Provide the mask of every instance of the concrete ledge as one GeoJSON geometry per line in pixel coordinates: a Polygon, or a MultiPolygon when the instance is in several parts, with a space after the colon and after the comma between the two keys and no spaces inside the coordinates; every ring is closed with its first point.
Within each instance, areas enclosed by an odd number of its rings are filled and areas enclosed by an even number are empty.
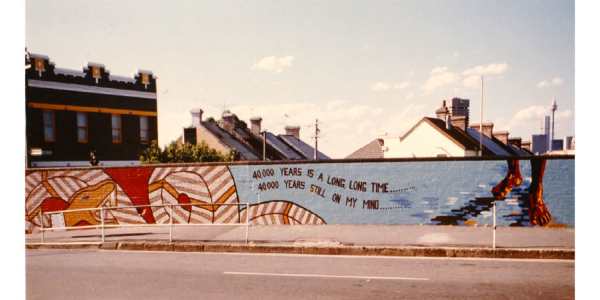
{"type": "Polygon", "coordinates": [[[115,250],[152,251],[204,252],[266,253],[308,254],[323,255],[347,255],[370,256],[410,256],[433,257],[469,257],[492,258],[541,259],[560,259],[575,260],[575,249],[546,249],[501,248],[493,249],[489,248],[459,247],[432,247],[350,246],[339,245],[331,246],[305,246],[294,244],[255,244],[184,242],[146,241],[126,241],[122,242],[109,242],[101,244],[27,244],[26,249],[92,249],[115,250]]]}

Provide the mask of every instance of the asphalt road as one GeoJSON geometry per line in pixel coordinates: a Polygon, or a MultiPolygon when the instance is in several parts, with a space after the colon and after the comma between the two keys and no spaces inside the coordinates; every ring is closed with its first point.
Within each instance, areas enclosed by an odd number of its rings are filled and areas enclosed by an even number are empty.
{"type": "Polygon", "coordinates": [[[274,254],[243,254],[78,250],[26,250],[26,277],[27,299],[373,299],[529,299],[574,299],[574,261],[548,260],[534,260],[431,258],[324,256],[274,254]]]}

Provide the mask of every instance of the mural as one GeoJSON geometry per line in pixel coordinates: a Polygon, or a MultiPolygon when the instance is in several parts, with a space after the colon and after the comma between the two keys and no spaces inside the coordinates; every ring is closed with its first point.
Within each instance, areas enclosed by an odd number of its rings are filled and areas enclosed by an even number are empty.
{"type": "Polygon", "coordinates": [[[506,226],[574,226],[574,159],[535,159],[531,160],[454,160],[379,162],[338,162],[281,164],[189,165],[79,169],[31,169],[26,172],[25,214],[28,232],[35,231],[42,223],[46,227],[98,225],[103,218],[106,224],[124,224],[169,223],[172,217],[174,223],[244,223],[247,217],[251,224],[407,224],[470,225],[491,223],[491,209],[493,201],[497,201],[498,224],[506,226]],[[41,216],[40,211],[46,212],[105,207],[102,217],[99,210],[62,212],[41,216]],[[164,204],[178,204],[171,209],[159,206],[164,204]],[[157,205],[152,207],[129,207],[137,205],[157,205]],[[237,204],[249,202],[249,207],[237,204]]]}

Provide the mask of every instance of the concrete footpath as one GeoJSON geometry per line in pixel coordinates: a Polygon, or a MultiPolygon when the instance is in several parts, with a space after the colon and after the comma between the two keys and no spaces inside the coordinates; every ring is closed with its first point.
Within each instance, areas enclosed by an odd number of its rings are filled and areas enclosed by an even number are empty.
{"type": "Polygon", "coordinates": [[[170,237],[168,227],[134,227],[105,229],[105,239],[102,244],[100,230],[93,229],[45,232],[43,245],[40,233],[28,234],[26,240],[28,249],[69,248],[87,248],[124,250],[221,252],[276,253],[357,255],[410,256],[473,257],[561,259],[575,259],[575,232],[574,228],[500,227],[496,230],[496,249],[492,249],[492,229],[488,227],[396,225],[269,225],[248,227],[248,241],[246,242],[246,226],[174,226],[170,237]]]}

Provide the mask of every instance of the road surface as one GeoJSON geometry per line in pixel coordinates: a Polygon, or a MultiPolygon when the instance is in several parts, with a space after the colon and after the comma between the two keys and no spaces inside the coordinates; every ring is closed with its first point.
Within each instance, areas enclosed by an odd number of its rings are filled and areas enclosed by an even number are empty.
{"type": "Polygon", "coordinates": [[[26,256],[27,298],[32,299],[369,299],[516,299],[574,299],[574,261],[556,260],[527,260],[456,258],[376,257],[358,256],[315,256],[311,255],[206,253],[77,250],[27,250],[26,256]]]}

